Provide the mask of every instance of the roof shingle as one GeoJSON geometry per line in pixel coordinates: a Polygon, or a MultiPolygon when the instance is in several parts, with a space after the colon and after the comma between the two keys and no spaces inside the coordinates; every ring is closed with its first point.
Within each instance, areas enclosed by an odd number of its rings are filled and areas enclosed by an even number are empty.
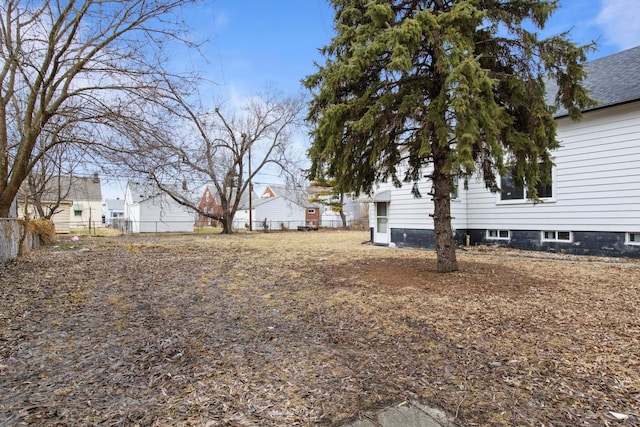
{"type": "MultiPolygon", "coordinates": [[[[608,107],[634,101],[640,100],[640,46],[588,62],[584,66],[587,75],[583,83],[584,87],[589,91],[589,96],[597,102],[596,106],[588,108],[586,111],[608,107]]],[[[557,91],[557,85],[552,81],[547,81],[547,90],[549,99],[553,99],[557,91]]],[[[566,109],[560,108],[554,116],[558,117],[567,115],[566,109]]]]}

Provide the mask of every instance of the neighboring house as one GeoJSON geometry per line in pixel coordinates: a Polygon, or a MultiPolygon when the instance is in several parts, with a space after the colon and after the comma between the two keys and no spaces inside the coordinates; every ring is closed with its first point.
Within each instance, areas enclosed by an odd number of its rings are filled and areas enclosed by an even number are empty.
{"type": "Polygon", "coordinates": [[[108,226],[112,226],[113,223],[117,221],[122,221],[124,218],[124,200],[119,198],[114,199],[105,199],[104,208],[104,212],[105,224],[108,226]]]}
{"type": "MultiPolygon", "coordinates": [[[[182,205],[177,202],[151,182],[141,183],[129,182],[126,187],[124,203],[124,216],[127,227],[125,231],[134,233],[155,232],[194,232],[194,211],[182,205]]],[[[173,190],[178,191],[177,186],[173,190]]]]}
{"type": "MultiPolygon", "coordinates": [[[[557,115],[557,136],[561,146],[553,152],[552,185],[540,189],[541,203],[532,203],[521,188],[517,188],[508,177],[502,177],[500,184],[502,192],[490,193],[480,178],[469,178],[465,186],[461,181],[453,191],[451,204],[452,224],[458,244],[464,244],[467,237],[471,244],[493,244],[523,249],[582,254],[640,257],[640,124],[640,46],[586,64],[587,77],[585,84],[598,105],[585,111],[581,121],[573,122],[561,110],[557,115]]],[[[398,188],[386,183],[381,185],[373,195],[369,213],[371,237],[375,244],[434,248],[433,219],[428,215],[433,213],[433,205],[428,195],[432,183],[426,180],[398,188]],[[415,198],[416,188],[424,197],[415,198]]]]}
{"type": "Polygon", "coordinates": [[[261,198],[269,198],[276,197],[277,195],[275,191],[276,188],[285,189],[285,187],[273,185],[273,186],[268,185],[263,192],[261,196],[261,198]]]}
{"type": "Polygon", "coordinates": [[[251,193],[251,203],[249,203],[249,193],[243,193],[238,204],[238,208],[234,217],[232,227],[238,229],[249,229],[249,204],[251,204],[251,221],[253,224],[253,229],[255,230],[258,223],[256,219],[256,203],[261,199],[253,190],[251,193]]]}
{"type": "Polygon", "coordinates": [[[267,219],[267,224],[270,229],[293,229],[299,227],[303,227],[318,228],[321,221],[321,208],[320,204],[309,202],[309,196],[308,192],[302,189],[293,189],[283,185],[272,185],[266,187],[261,196],[260,202],[255,206],[256,218],[262,223],[267,219]]]}
{"type": "Polygon", "coordinates": [[[263,229],[265,224],[269,230],[282,230],[293,229],[307,225],[306,215],[307,213],[307,207],[300,204],[295,200],[290,199],[284,196],[276,196],[261,200],[254,208],[255,213],[254,220],[254,229],[257,220],[258,224],[258,229],[263,229]]]}
{"type": "MultiPolygon", "coordinates": [[[[58,205],[52,218],[57,233],[69,233],[72,228],[89,228],[102,227],[102,195],[99,175],[96,173],[89,177],[64,176],[52,179],[48,189],[47,187],[41,196],[42,207],[46,209],[53,206],[58,205]]],[[[25,213],[25,204],[24,197],[18,196],[18,216],[23,217],[25,213]]],[[[27,209],[31,218],[37,217],[33,203],[29,196],[27,200],[27,209]]]]}
{"type": "Polygon", "coordinates": [[[254,204],[253,225],[254,230],[263,229],[265,224],[268,230],[279,230],[294,229],[307,225],[307,208],[304,204],[300,204],[295,198],[290,198],[283,195],[261,199],[254,204]]]}
{"type": "Polygon", "coordinates": [[[305,222],[305,226],[312,228],[319,228],[321,221],[321,214],[322,208],[319,204],[315,204],[312,206],[310,205],[306,207],[305,222]]]}
{"type": "MultiPolygon", "coordinates": [[[[217,215],[222,215],[222,209],[217,199],[215,189],[210,186],[206,186],[202,196],[198,205],[199,211],[217,215]]],[[[211,226],[215,227],[218,226],[218,221],[201,213],[198,213],[198,217],[196,225],[199,227],[211,226]]]]}
{"type": "MultiPolygon", "coordinates": [[[[342,227],[343,225],[339,212],[335,212],[330,204],[339,202],[339,196],[331,193],[331,188],[313,186],[306,189],[310,199],[319,200],[319,202],[315,204],[320,212],[319,224],[323,227],[333,228],[342,227]]],[[[368,210],[367,204],[356,197],[345,193],[343,198],[342,209],[347,221],[347,226],[351,226],[354,221],[358,221],[367,216],[368,210]]]]}

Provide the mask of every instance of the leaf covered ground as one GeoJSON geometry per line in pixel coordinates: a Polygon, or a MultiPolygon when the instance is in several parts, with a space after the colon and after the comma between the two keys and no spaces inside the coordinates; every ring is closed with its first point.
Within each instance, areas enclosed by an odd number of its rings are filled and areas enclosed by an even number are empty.
{"type": "Polygon", "coordinates": [[[640,425],[640,261],[558,255],[480,248],[459,252],[460,272],[437,275],[434,252],[371,246],[366,232],[333,231],[222,235],[85,237],[76,243],[65,242],[33,253],[0,267],[0,425],[234,425],[240,426],[339,425],[367,410],[407,399],[419,400],[456,416],[460,425],[531,426],[640,425]]]}

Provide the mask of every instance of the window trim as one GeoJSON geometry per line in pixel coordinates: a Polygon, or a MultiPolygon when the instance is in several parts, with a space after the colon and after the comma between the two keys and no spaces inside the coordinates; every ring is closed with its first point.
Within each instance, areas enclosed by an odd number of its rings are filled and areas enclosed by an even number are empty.
{"type": "Polygon", "coordinates": [[[389,223],[388,219],[389,211],[389,202],[376,202],[375,205],[376,212],[376,216],[375,233],[378,234],[389,234],[389,223]],[[380,210],[378,208],[382,205],[384,205],[384,212],[381,216],[380,210]],[[380,224],[384,224],[384,230],[380,232],[380,224]]]}
{"type": "MultiPolygon", "coordinates": [[[[511,205],[534,204],[534,201],[528,198],[526,186],[523,190],[523,198],[519,199],[512,199],[502,200],[502,190],[498,191],[496,194],[496,204],[501,205],[511,205]]],[[[553,156],[551,159],[554,164],[551,170],[551,185],[552,197],[539,197],[540,201],[544,203],[555,203],[557,200],[556,171],[557,167],[555,163],[555,159],[553,156]]],[[[499,176],[500,180],[500,187],[502,188],[502,176],[499,176]]]]}
{"type": "Polygon", "coordinates": [[[505,241],[510,240],[511,236],[510,230],[502,229],[487,229],[485,233],[486,239],[489,240],[503,240],[505,241]],[[502,232],[506,232],[508,236],[504,237],[501,236],[502,232]],[[496,236],[492,236],[490,235],[492,231],[496,231],[496,236]]]}
{"type": "Polygon", "coordinates": [[[638,246],[640,246],[640,232],[626,232],[625,235],[625,245],[638,246]],[[634,236],[634,240],[630,239],[633,234],[634,236]]]}
{"type": "Polygon", "coordinates": [[[574,240],[574,236],[572,231],[562,230],[541,230],[541,242],[549,242],[568,243],[572,243],[574,240]],[[559,233],[569,233],[569,239],[559,239],[559,233]],[[551,238],[546,237],[546,233],[553,233],[555,237],[551,238]]]}
{"type": "Polygon", "coordinates": [[[451,188],[452,186],[450,193],[450,201],[460,201],[459,185],[460,181],[458,176],[454,174],[451,178],[451,188]]]}

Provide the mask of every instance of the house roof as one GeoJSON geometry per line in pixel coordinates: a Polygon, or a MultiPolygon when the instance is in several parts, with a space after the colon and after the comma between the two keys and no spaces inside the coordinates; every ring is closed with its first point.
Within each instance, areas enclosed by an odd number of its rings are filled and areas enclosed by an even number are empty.
{"type": "Polygon", "coordinates": [[[105,207],[107,211],[113,211],[124,210],[124,200],[122,199],[105,199],[105,207]]]}
{"type": "Polygon", "coordinates": [[[137,203],[146,200],[150,199],[161,193],[161,190],[155,185],[149,182],[140,183],[131,181],[127,183],[127,190],[131,196],[132,203],[137,203]]]}
{"type": "Polygon", "coordinates": [[[207,184],[204,188],[202,195],[203,198],[207,191],[211,194],[215,202],[219,204],[219,199],[215,186],[211,184],[207,184]]]}
{"type": "MultiPolygon", "coordinates": [[[[240,202],[237,209],[244,210],[248,209],[249,203],[249,194],[246,190],[241,196],[240,202]]],[[[214,185],[210,184],[211,185],[207,185],[203,191],[203,196],[207,189],[208,189],[215,199],[216,203],[220,204],[220,198],[218,193],[214,185]]],[[[252,195],[252,207],[255,207],[257,203],[260,199],[259,195],[254,191],[252,195]]],[[[236,188],[231,188],[231,199],[235,198],[236,192],[236,188]]]]}
{"type": "MultiPolygon", "coordinates": [[[[597,102],[596,106],[588,108],[586,111],[608,107],[634,101],[640,100],[640,74],[638,70],[640,66],[640,46],[639,46],[588,62],[584,66],[587,75],[583,83],[584,87],[589,91],[589,96],[597,102]]],[[[553,82],[547,82],[548,97],[552,100],[557,92],[557,85],[553,82]]],[[[568,115],[566,109],[562,108],[556,113],[556,117],[568,115]]]]}
{"type": "Polygon", "coordinates": [[[287,199],[299,205],[304,206],[309,206],[309,196],[306,190],[301,188],[291,188],[284,185],[280,185],[274,184],[267,187],[278,197],[282,197],[287,199]]]}
{"type": "MultiPolygon", "coordinates": [[[[89,177],[69,176],[53,177],[47,182],[46,187],[42,194],[41,200],[44,202],[55,202],[59,201],[72,202],[82,201],[91,202],[102,202],[102,196],[100,178],[96,174],[89,177]]],[[[22,188],[28,192],[26,184],[24,182],[22,188]]],[[[18,194],[21,201],[22,199],[22,194],[18,194]]]]}
{"type": "MultiPolygon", "coordinates": [[[[249,192],[244,192],[241,196],[240,203],[239,201],[238,209],[244,210],[249,209],[249,192]]],[[[254,208],[258,205],[256,204],[261,200],[260,198],[254,190],[251,196],[251,207],[254,208]]],[[[235,192],[234,195],[235,197],[235,192]]]]}
{"type": "MultiPolygon", "coordinates": [[[[131,199],[133,203],[139,203],[156,197],[165,193],[152,181],[147,181],[143,183],[133,182],[127,182],[127,189],[131,195],[131,199]]],[[[179,185],[163,184],[163,186],[173,193],[179,194],[187,200],[192,200],[193,195],[182,189],[179,185]]]]}
{"type": "Polygon", "coordinates": [[[69,198],[76,200],[98,201],[102,203],[102,197],[100,180],[97,175],[90,177],[67,177],[71,182],[71,188],[69,194],[69,198]]]}

